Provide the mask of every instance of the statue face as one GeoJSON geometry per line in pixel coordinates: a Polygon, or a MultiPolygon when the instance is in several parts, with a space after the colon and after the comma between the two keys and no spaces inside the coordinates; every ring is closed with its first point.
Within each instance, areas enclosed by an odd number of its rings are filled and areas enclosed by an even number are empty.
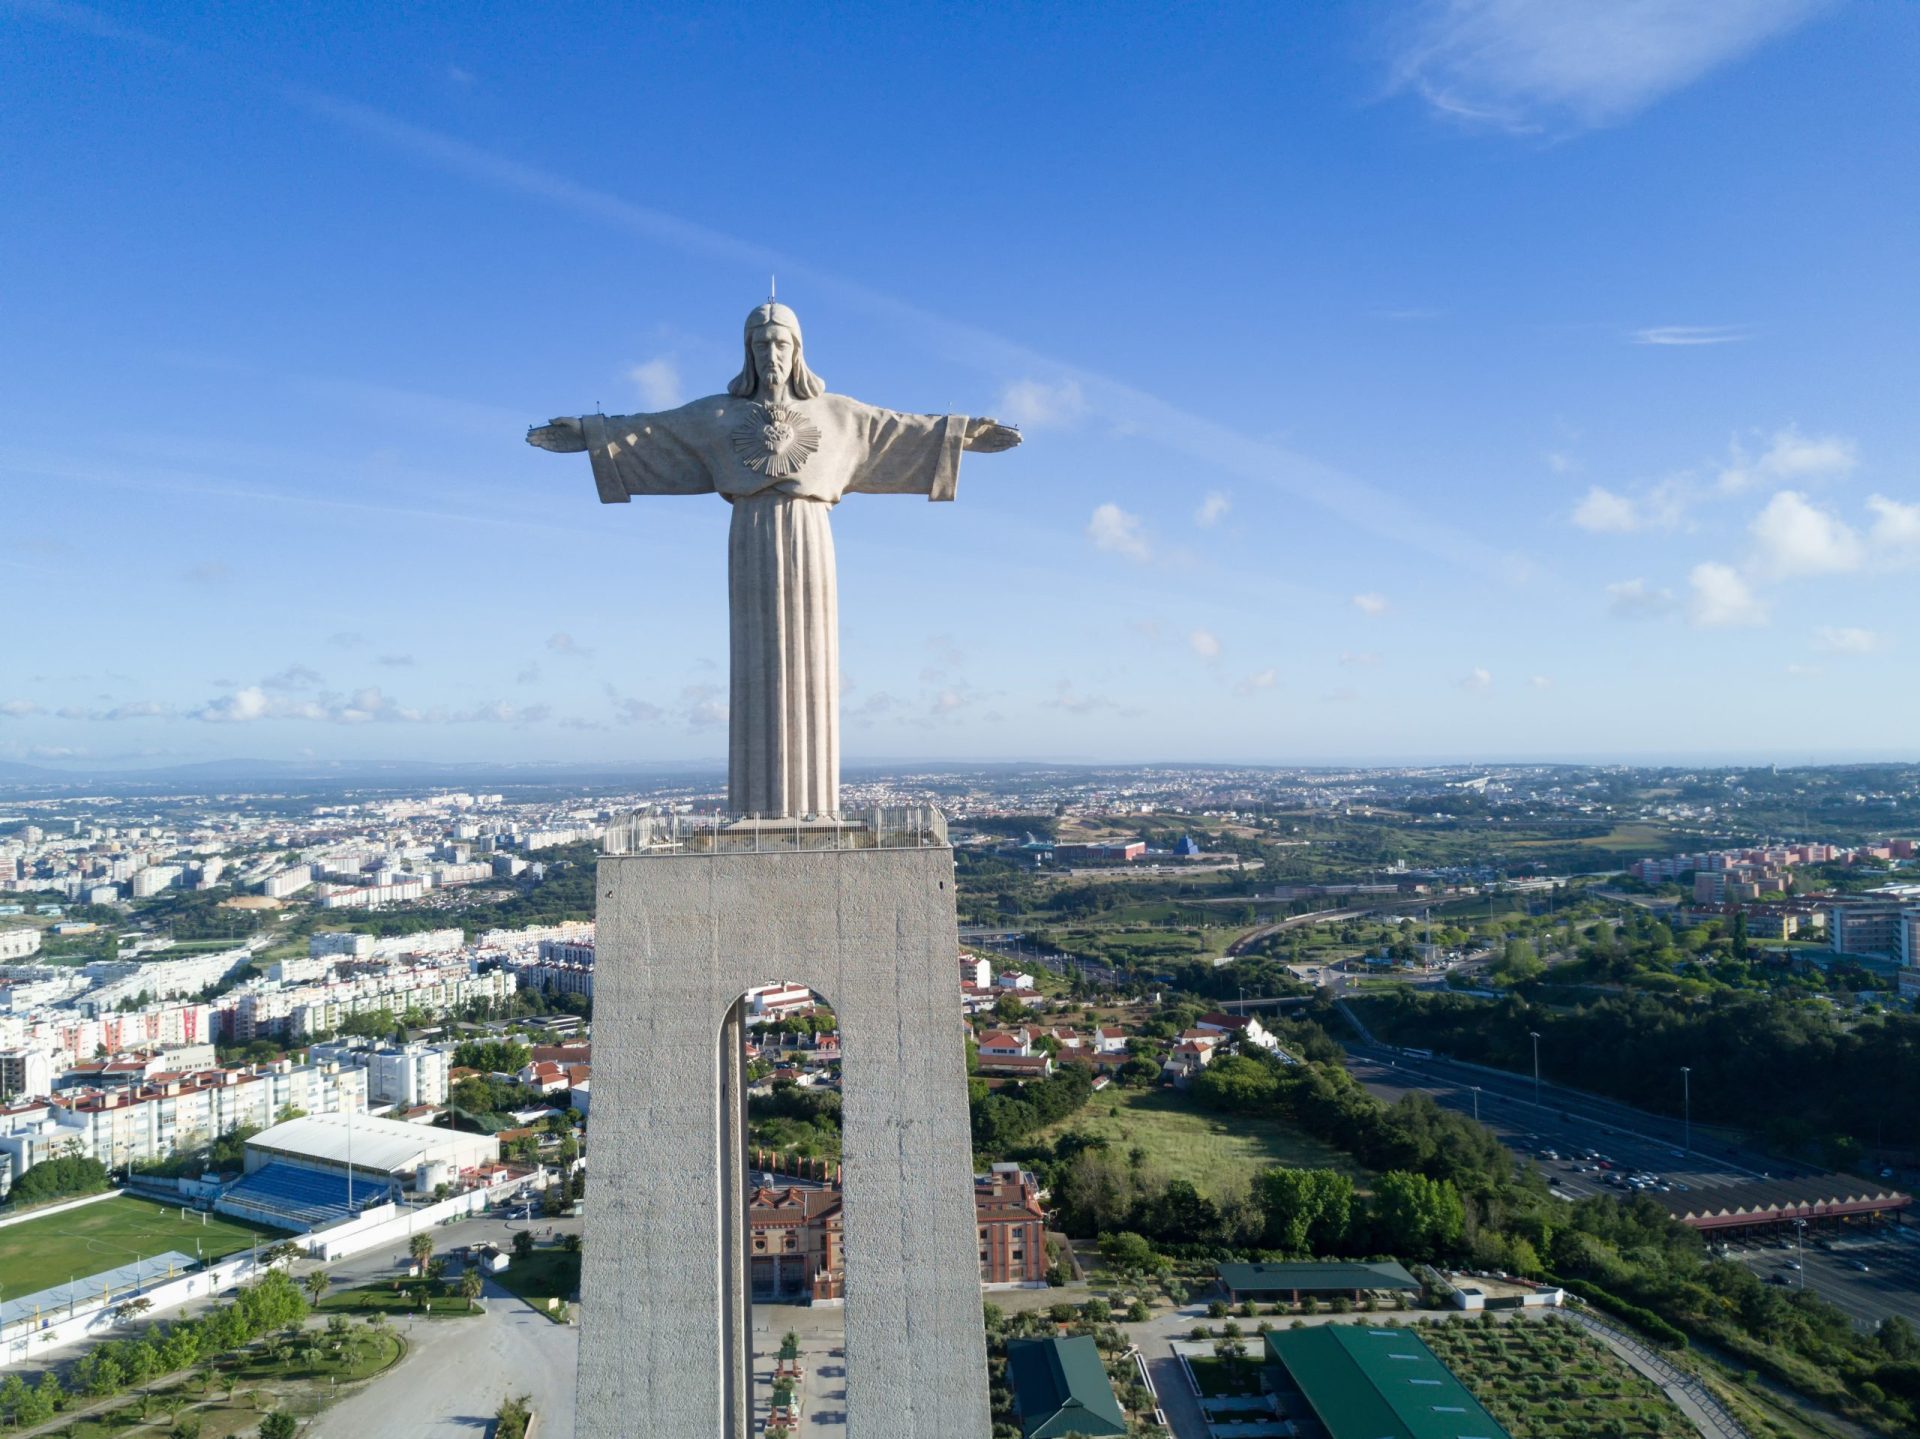
{"type": "Polygon", "coordinates": [[[784,389],[792,372],[796,343],[791,331],[779,324],[767,324],[756,329],[750,343],[757,373],[764,388],[772,392],[784,389]]]}

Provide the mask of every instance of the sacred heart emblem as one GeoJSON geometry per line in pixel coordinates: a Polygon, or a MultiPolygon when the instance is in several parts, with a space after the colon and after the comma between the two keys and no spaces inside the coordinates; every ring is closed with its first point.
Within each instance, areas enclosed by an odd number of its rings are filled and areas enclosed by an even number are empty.
{"type": "Polygon", "coordinates": [[[737,456],[745,467],[770,478],[783,479],[798,474],[820,445],[820,430],[802,412],[785,406],[755,404],[746,418],[731,431],[731,440],[737,456]]]}

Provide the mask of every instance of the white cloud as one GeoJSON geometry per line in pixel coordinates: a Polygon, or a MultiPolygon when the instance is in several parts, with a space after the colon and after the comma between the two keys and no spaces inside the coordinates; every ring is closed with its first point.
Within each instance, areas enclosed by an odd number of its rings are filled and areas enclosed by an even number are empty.
{"type": "Polygon", "coordinates": [[[1667,347],[1686,347],[1709,346],[1742,342],[1750,337],[1746,327],[1735,325],[1665,325],[1642,328],[1631,332],[1629,337],[1634,344],[1667,347]]]}
{"type": "Polygon", "coordinates": [[[1231,506],[1229,498],[1221,491],[1209,491],[1194,516],[1195,524],[1204,527],[1211,527],[1227,514],[1231,506]]]}
{"type": "Polygon", "coordinates": [[[1556,474],[1565,474],[1570,472],[1578,466],[1571,456],[1563,452],[1546,452],[1544,459],[1549,469],[1556,474]]]}
{"type": "Polygon", "coordinates": [[[1800,491],[1784,490],[1777,492],[1749,527],[1756,544],[1755,567],[1761,575],[1777,579],[1855,571],[1865,563],[1866,549],[1858,535],[1842,520],[1810,503],[1800,491]]]}
{"type": "Polygon", "coordinates": [[[683,403],[684,393],[682,381],[675,359],[665,356],[660,356],[632,366],[628,371],[628,378],[633,385],[643,409],[650,412],[672,409],[683,403]]]}
{"type": "Polygon", "coordinates": [[[638,698],[622,697],[614,701],[614,714],[620,722],[629,724],[656,723],[665,718],[666,712],[658,705],[638,698]]]}
{"type": "Polygon", "coordinates": [[[1549,676],[1536,674],[1530,677],[1529,683],[1532,688],[1539,690],[1553,689],[1555,681],[1549,676]]]}
{"type": "Polygon", "coordinates": [[[1617,618],[1632,619],[1655,618],[1670,612],[1676,607],[1677,601],[1671,590],[1650,586],[1643,578],[1635,578],[1606,585],[1609,613],[1617,618]]]}
{"type": "Polygon", "coordinates": [[[1339,664],[1348,667],[1373,667],[1381,662],[1381,654],[1373,651],[1343,651],[1339,657],[1339,664]]]}
{"type": "Polygon", "coordinates": [[[1862,655],[1872,653],[1883,647],[1884,638],[1874,631],[1865,628],[1822,626],[1815,630],[1815,648],[1824,653],[1851,655],[1862,655]]]}
{"type": "Polygon", "coordinates": [[[1249,675],[1238,682],[1235,687],[1237,693],[1246,695],[1273,688],[1277,684],[1278,673],[1276,668],[1270,667],[1249,675]]]}
{"type": "Polygon", "coordinates": [[[0,703],[0,717],[22,718],[39,715],[45,713],[44,707],[37,702],[15,698],[0,703]]]}
{"type": "Polygon", "coordinates": [[[1730,443],[1730,461],[1718,475],[1721,490],[1734,493],[1758,484],[1844,477],[1858,465],[1856,442],[1837,435],[1807,436],[1791,425],[1772,434],[1768,446],[1757,459],[1749,459],[1738,438],[1730,443]]]}
{"type": "Polygon", "coordinates": [[[1389,602],[1385,596],[1374,592],[1366,592],[1353,595],[1350,602],[1363,613],[1369,616],[1379,616],[1388,610],[1389,602]]]}
{"type": "Polygon", "coordinates": [[[1056,384],[1026,378],[1009,384],[1002,391],[1001,408],[1010,421],[1030,428],[1069,427],[1084,417],[1087,407],[1081,384],[1075,379],[1069,378],[1056,384]]]}
{"type": "Polygon", "coordinates": [[[1877,494],[1867,499],[1867,507],[1876,516],[1870,532],[1870,541],[1877,555],[1893,563],[1920,559],[1920,504],[1900,502],[1877,494]]]}
{"type": "Polygon", "coordinates": [[[1767,613],[1766,606],[1754,596],[1746,581],[1730,566],[1716,562],[1701,562],[1688,575],[1691,589],[1690,618],[1695,625],[1707,628],[1754,626],[1766,623],[1767,613]]]}
{"type": "Polygon", "coordinates": [[[592,650],[582,647],[568,632],[554,632],[547,641],[548,650],[557,654],[584,658],[592,654],[592,650]]]}
{"type": "Polygon", "coordinates": [[[413,656],[409,654],[384,654],[376,658],[376,664],[385,667],[412,667],[416,662],[413,656]]]}
{"type": "Polygon", "coordinates": [[[1621,534],[1630,533],[1640,528],[1641,518],[1632,499],[1595,484],[1572,512],[1572,521],[1578,527],[1591,533],[1621,534]]]}
{"type": "Polygon", "coordinates": [[[1221,652],[1221,644],[1217,636],[1205,629],[1194,629],[1188,637],[1188,644],[1195,654],[1208,659],[1217,658],[1221,652]]]}
{"type": "Polygon", "coordinates": [[[1118,554],[1143,562],[1150,558],[1150,548],[1143,534],[1140,518],[1114,504],[1101,504],[1094,510],[1086,530],[1087,535],[1097,549],[1118,554]]]}
{"type": "Polygon", "coordinates": [[[1458,681],[1461,688],[1474,691],[1484,690],[1492,686],[1493,678],[1489,670],[1484,667],[1476,667],[1458,681]]]}
{"type": "Polygon", "coordinates": [[[1820,8],[1819,0],[1612,0],[1598,4],[1568,4],[1558,0],[1426,0],[1401,38],[1393,76],[1396,89],[1411,89],[1449,119],[1525,133],[1553,126],[1588,128],[1617,123],[1797,25],[1820,8]]]}

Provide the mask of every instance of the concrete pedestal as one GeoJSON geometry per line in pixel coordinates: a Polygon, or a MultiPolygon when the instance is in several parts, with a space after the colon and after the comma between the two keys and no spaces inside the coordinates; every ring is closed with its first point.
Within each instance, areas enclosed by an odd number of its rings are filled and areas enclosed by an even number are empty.
{"type": "Polygon", "coordinates": [[[594,1006],[594,1102],[589,1154],[577,1432],[585,1439],[749,1439],[742,1073],[734,1007],[747,987],[778,980],[808,984],[834,1007],[842,1043],[847,1436],[851,1439],[980,1439],[990,1431],[963,1042],[960,1034],[952,851],[934,843],[911,848],[741,853],[611,855],[600,860],[594,1006]]]}

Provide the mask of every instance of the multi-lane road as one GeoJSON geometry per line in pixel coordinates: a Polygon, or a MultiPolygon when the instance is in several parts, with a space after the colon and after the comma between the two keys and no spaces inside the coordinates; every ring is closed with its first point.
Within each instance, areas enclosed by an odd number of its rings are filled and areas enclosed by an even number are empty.
{"type": "MultiPolygon", "coordinates": [[[[1652,1196],[1665,1201],[1762,1180],[1818,1182],[1822,1174],[1708,1137],[1680,1121],[1543,1083],[1537,1101],[1531,1076],[1515,1075],[1371,1044],[1351,1047],[1349,1070],[1369,1091],[1388,1101],[1417,1090],[1450,1109],[1475,1114],[1520,1158],[1534,1162],[1557,1193],[1569,1199],[1628,1192],[1607,1182],[1611,1173],[1652,1175],[1672,1188],[1652,1196]],[[1598,1169],[1585,1153],[1598,1150],[1612,1168],[1598,1169]],[[1542,1158],[1551,1149],[1559,1159],[1542,1158]]],[[[1825,1234],[1809,1230],[1804,1251],[1780,1249],[1776,1237],[1730,1240],[1729,1262],[1742,1262],[1767,1281],[1808,1289],[1835,1304],[1863,1329],[1897,1313],[1920,1324],[1920,1230],[1903,1224],[1825,1234]]]]}

